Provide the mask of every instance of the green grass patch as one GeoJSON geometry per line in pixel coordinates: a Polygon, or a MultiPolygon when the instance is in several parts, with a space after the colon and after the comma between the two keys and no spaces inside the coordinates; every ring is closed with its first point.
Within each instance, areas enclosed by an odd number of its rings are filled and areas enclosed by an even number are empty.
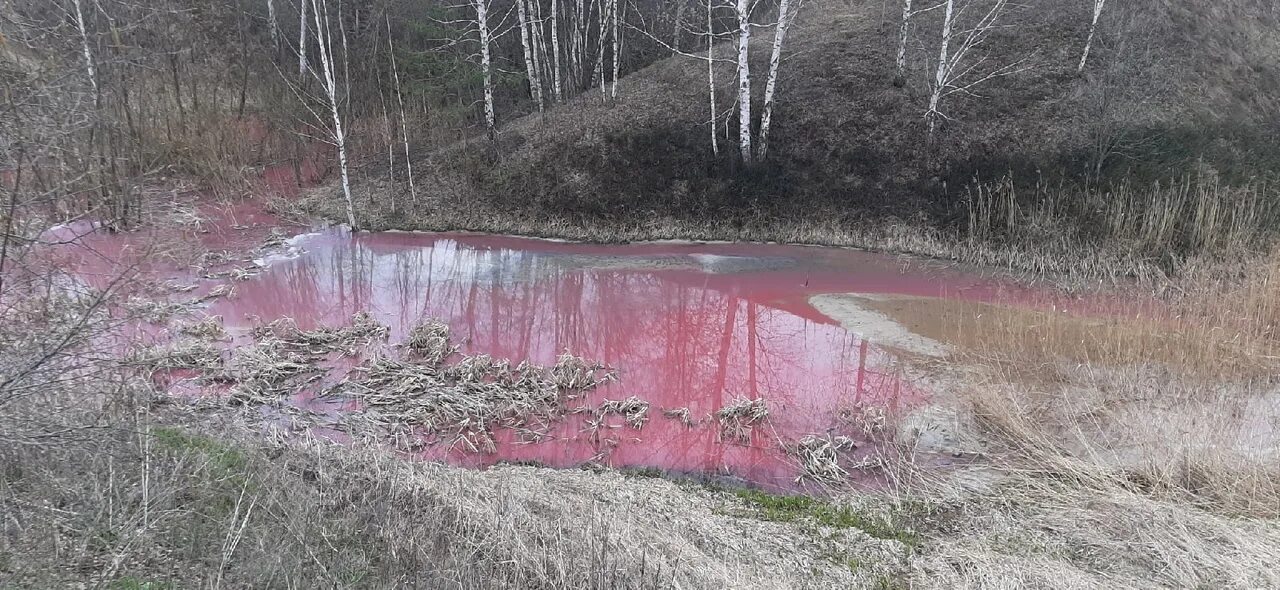
{"type": "Polygon", "coordinates": [[[840,506],[808,496],[792,496],[771,494],[756,490],[744,489],[734,491],[735,495],[755,510],[755,516],[763,520],[781,522],[812,522],[825,526],[837,528],[856,528],[875,538],[901,542],[909,548],[915,548],[920,542],[919,534],[904,524],[899,518],[870,515],[846,506],[840,506]]]}
{"type": "Polygon", "coordinates": [[[151,430],[151,434],[156,444],[161,448],[177,452],[197,454],[208,458],[212,467],[226,474],[236,474],[243,473],[247,467],[248,459],[245,453],[227,444],[207,436],[192,434],[176,428],[166,427],[158,427],[151,430]]]}

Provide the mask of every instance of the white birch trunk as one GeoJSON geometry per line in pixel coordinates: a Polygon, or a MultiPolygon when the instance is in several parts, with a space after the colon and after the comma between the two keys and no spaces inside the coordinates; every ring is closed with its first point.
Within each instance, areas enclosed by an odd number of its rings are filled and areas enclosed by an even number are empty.
{"type": "Polygon", "coordinates": [[[268,11],[268,26],[271,39],[274,47],[278,49],[280,40],[279,37],[279,25],[275,8],[274,0],[266,0],[266,3],[268,11]]]}
{"type": "Polygon", "coordinates": [[[533,30],[533,47],[535,62],[539,66],[540,88],[542,81],[552,79],[550,60],[548,54],[545,33],[545,23],[541,11],[541,0],[530,0],[533,8],[532,15],[536,25],[533,30]]]}
{"type": "Polygon", "coordinates": [[[575,43],[577,47],[575,60],[576,68],[576,77],[575,81],[576,89],[580,90],[584,87],[586,42],[588,25],[587,18],[588,13],[585,0],[576,0],[575,29],[575,43]]]}
{"type": "Polygon", "coordinates": [[[748,164],[752,163],[751,120],[751,92],[749,60],[749,46],[751,25],[749,21],[750,11],[750,5],[749,0],[737,0],[736,7],[739,28],[738,55],[737,63],[739,88],[738,94],[739,110],[739,140],[741,156],[744,163],[748,164]]]}
{"type": "Polygon", "coordinates": [[[713,155],[718,156],[719,152],[716,131],[718,114],[717,112],[713,54],[714,34],[712,15],[713,4],[714,0],[706,0],[707,6],[706,14],[707,36],[707,66],[709,90],[709,103],[710,113],[709,126],[713,155]]]}
{"type": "Polygon", "coordinates": [[[495,132],[496,124],[493,97],[489,29],[487,21],[487,0],[473,0],[477,16],[478,29],[481,51],[481,62],[483,82],[485,115],[488,134],[492,140],[495,132]]]}
{"type": "Polygon", "coordinates": [[[770,66],[765,89],[761,126],[759,131],[758,160],[762,161],[766,158],[773,102],[779,70],[782,46],[788,29],[794,17],[794,13],[791,9],[791,0],[781,0],[779,7],[779,15],[771,53],[770,66]]]}
{"type": "Polygon", "coordinates": [[[1093,0],[1094,7],[1091,24],[1089,31],[1087,40],[1083,50],[1082,56],[1076,72],[1081,73],[1085,69],[1090,53],[1092,44],[1095,37],[1097,26],[1106,0],[1093,0]]]}
{"type": "Polygon", "coordinates": [[[907,42],[912,14],[912,0],[903,0],[903,6],[902,17],[900,28],[899,43],[896,58],[896,72],[895,84],[899,86],[905,85],[906,52],[907,42]]]}
{"type": "Polygon", "coordinates": [[[351,82],[349,68],[349,49],[344,17],[342,0],[338,0],[338,17],[342,44],[343,56],[344,82],[345,104],[350,108],[351,101],[350,96],[350,92],[351,82]]]}
{"type": "Polygon", "coordinates": [[[598,15],[599,19],[598,32],[598,47],[596,65],[596,72],[598,75],[598,83],[601,94],[602,101],[607,99],[603,61],[607,31],[606,25],[608,16],[608,9],[607,0],[596,0],[599,7],[598,15]]]}
{"type": "Polygon", "coordinates": [[[407,124],[404,100],[402,94],[402,89],[394,47],[391,34],[391,29],[388,15],[386,19],[387,37],[395,86],[402,136],[407,176],[412,200],[417,203],[416,190],[410,153],[410,149],[407,131],[407,124]]]}
{"type": "Polygon", "coordinates": [[[620,72],[620,56],[622,48],[622,38],[620,34],[620,20],[621,20],[618,0],[612,0],[612,29],[613,51],[613,70],[611,94],[611,98],[616,100],[618,88],[618,80],[620,72]]]}
{"type": "Polygon", "coordinates": [[[551,0],[551,24],[553,79],[555,97],[557,102],[563,101],[563,89],[561,75],[561,50],[559,38],[559,0],[551,0]]]}
{"type": "Polygon", "coordinates": [[[309,4],[315,0],[302,0],[300,8],[300,27],[298,49],[298,57],[299,77],[303,76],[306,72],[307,68],[307,13],[309,4]]]}
{"type": "Polygon", "coordinates": [[[937,119],[942,115],[938,109],[941,97],[947,84],[950,57],[949,52],[949,47],[952,35],[952,30],[954,11],[954,0],[946,0],[938,63],[934,84],[931,92],[929,106],[927,113],[929,134],[931,138],[937,126],[937,119]]]}
{"type": "Polygon", "coordinates": [[[86,73],[89,79],[90,85],[94,92],[96,103],[100,94],[95,65],[88,35],[86,22],[82,10],[80,0],[74,0],[74,5],[76,20],[76,24],[81,38],[82,52],[85,63],[86,73]]]}
{"type": "MultiPolygon", "coordinates": [[[[344,130],[338,106],[337,86],[331,46],[327,26],[327,3],[323,0],[310,0],[316,32],[316,36],[323,73],[323,86],[330,109],[334,128],[334,138],[338,153],[342,186],[346,202],[346,212],[349,224],[353,231],[358,229],[355,215],[354,200],[351,192],[344,130]]],[[[307,6],[305,0],[302,6],[307,6]]]]}
{"type": "Polygon", "coordinates": [[[539,112],[544,111],[544,102],[537,65],[531,49],[529,28],[531,24],[528,18],[528,12],[526,6],[526,0],[516,0],[521,31],[521,40],[524,60],[529,81],[531,98],[537,103],[539,112]]]}

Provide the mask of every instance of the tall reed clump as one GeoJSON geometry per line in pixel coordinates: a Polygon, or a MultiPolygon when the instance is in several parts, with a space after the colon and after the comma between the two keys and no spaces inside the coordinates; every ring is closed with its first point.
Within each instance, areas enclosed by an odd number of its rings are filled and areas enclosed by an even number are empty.
{"type": "Polygon", "coordinates": [[[1130,261],[1122,266],[1148,265],[1167,271],[1180,271],[1187,260],[1199,257],[1227,258],[1242,253],[1263,253],[1274,237],[1276,224],[1280,219],[1280,195],[1275,195],[1266,184],[1226,185],[1211,174],[1187,176],[1144,187],[1123,183],[1111,187],[1054,185],[1039,183],[1029,187],[1016,183],[1010,176],[991,183],[977,183],[965,192],[967,222],[963,233],[970,246],[997,243],[1026,248],[1029,253],[1050,251],[1056,257],[1079,257],[1084,250],[1101,250],[1105,255],[1100,260],[1130,261]]]}

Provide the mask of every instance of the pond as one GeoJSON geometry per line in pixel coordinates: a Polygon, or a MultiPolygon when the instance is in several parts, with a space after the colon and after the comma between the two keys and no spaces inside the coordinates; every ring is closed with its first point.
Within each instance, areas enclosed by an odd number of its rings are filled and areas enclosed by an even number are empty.
{"type": "MultiPolygon", "coordinates": [[[[900,259],[848,250],[769,245],[691,244],[584,245],[507,237],[456,234],[386,233],[358,234],[331,229],[291,240],[298,254],[237,285],[235,297],[217,299],[210,308],[234,334],[275,318],[290,317],[303,329],[343,324],[361,310],[390,327],[390,342],[404,342],[410,328],[426,318],[446,321],[465,353],[550,365],[564,352],[616,369],[619,379],[574,402],[583,407],[634,397],[650,404],[649,419],[638,429],[617,421],[596,428],[589,412],[571,415],[532,443],[512,429],[494,431],[495,452],[477,452],[463,445],[437,444],[414,449],[420,455],[478,467],[502,461],[568,467],[594,462],[617,468],[640,468],[739,479],[770,488],[792,489],[800,472],[792,447],[806,435],[846,437],[860,447],[848,455],[855,465],[873,460],[879,441],[869,420],[891,420],[927,397],[907,379],[892,354],[822,315],[808,303],[811,294],[844,292],[979,297],[992,295],[1000,288],[990,282],[928,265],[908,271],[900,259]],[[762,399],[769,417],[752,426],[745,437],[727,436],[716,414],[726,405],[762,399]]],[[[323,404],[302,393],[295,402],[323,412],[323,404]]]]}
{"type": "MultiPolygon", "coordinates": [[[[347,325],[358,312],[387,327],[386,344],[377,350],[331,355],[322,362],[325,375],[298,385],[286,399],[285,412],[262,407],[261,414],[278,422],[300,411],[316,419],[297,429],[342,442],[351,439],[343,417],[362,410],[362,401],[332,393],[379,355],[404,356],[400,347],[415,326],[429,319],[444,322],[459,348],[453,359],[483,355],[550,366],[563,354],[595,362],[616,373],[617,380],[564,400],[561,412],[532,436],[528,429],[488,424],[483,449],[463,439],[402,429],[396,447],[415,456],[477,468],[505,461],[563,467],[591,465],[652,470],[792,490],[806,486],[798,445],[807,438],[836,447],[842,471],[872,480],[880,453],[892,440],[898,419],[928,401],[931,392],[911,379],[894,347],[845,328],[813,307],[811,297],[834,293],[883,294],[989,300],[1016,297],[1018,290],[996,280],[938,263],[844,249],[761,244],[656,243],[601,245],[462,233],[352,233],[337,227],[300,234],[258,209],[239,205],[180,212],[190,222],[178,232],[104,233],[85,225],[60,227],[49,236],[84,236],[61,246],[60,264],[99,288],[127,267],[174,292],[149,296],[194,307],[194,316],[217,316],[227,335],[219,346],[226,360],[255,344],[255,328],[286,317],[301,330],[347,325]],[[606,403],[634,399],[649,408],[635,423],[599,411],[606,403]],[[750,420],[725,414],[735,409],[756,408],[750,420]]],[[[158,382],[176,392],[216,395],[227,390],[187,371],[170,371],[158,382]]],[[[178,321],[162,319],[139,332],[151,341],[176,337],[178,321]]]]}

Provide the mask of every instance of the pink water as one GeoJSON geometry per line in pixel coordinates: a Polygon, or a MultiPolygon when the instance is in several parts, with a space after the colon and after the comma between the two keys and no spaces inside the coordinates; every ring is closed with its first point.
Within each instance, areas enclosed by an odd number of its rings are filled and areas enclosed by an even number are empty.
{"type": "MultiPolygon", "coordinates": [[[[814,310],[807,298],[820,293],[886,293],[985,300],[1022,297],[1024,291],[942,265],[850,250],[757,244],[665,244],[587,245],[497,236],[397,233],[352,234],[336,228],[303,235],[264,259],[265,269],[246,281],[207,277],[149,256],[148,243],[167,240],[232,253],[231,261],[204,271],[244,265],[273,230],[298,233],[252,204],[202,203],[200,226],[127,234],[104,233],[85,223],[63,226],[46,234],[47,241],[68,241],[53,251],[58,264],[98,289],[127,269],[146,279],[199,285],[190,293],[158,295],[172,299],[198,297],[222,285],[234,285],[235,294],[206,302],[204,313],[222,316],[235,346],[246,344],[251,327],[288,315],[303,328],[347,324],[354,312],[365,311],[391,327],[391,342],[399,342],[421,318],[447,321],[466,352],[551,365],[563,351],[616,368],[621,379],[571,403],[594,407],[604,400],[634,396],[651,403],[648,423],[636,430],[614,416],[602,430],[585,429],[586,415],[570,415],[535,444],[499,428],[496,453],[480,453],[439,443],[412,448],[418,456],[470,466],[522,461],[566,468],[592,462],[619,468],[641,468],[736,479],[773,489],[797,489],[798,460],[786,450],[806,435],[842,435],[858,440],[861,447],[844,458],[850,464],[878,453],[886,435],[870,437],[840,417],[864,408],[884,408],[892,421],[928,401],[929,393],[909,381],[892,355],[814,310]],[[712,414],[737,399],[764,399],[771,413],[746,442],[724,439],[712,414]],[[663,416],[663,410],[688,408],[695,426],[663,416]]],[[[292,403],[332,415],[353,409],[352,402],[327,402],[303,391],[292,403]]],[[[337,381],[351,365],[340,364],[325,382],[337,381]]],[[[167,338],[166,329],[144,330],[146,337],[167,338]]]]}
{"type": "Polygon", "coordinates": [[[840,419],[840,414],[875,405],[895,417],[925,401],[928,394],[905,380],[891,355],[837,325],[808,305],[810,294],[849,292],[990,298],[1003,289],[995,283],[938,267],[907,270],[899,259],[853,251],[770,245],[584,245],[494,236],[394,233],[354,234],[331,229],[295,241],[305,254],[277,263],[251,281],[236,284],[237,296],[213,302],[208,312],[221,315],[231,332],[243,334],[259,322],[288,315],[304,328],[345,324],[355,311],[366,311],[392,328],[391,342],[403,341],[409,328],[425,317],[447,321],[466,352],[550,364],[564,351],[617,368],[621,379],[592,393],[582,404],[594,407],[602,400],[635,396],[651,403],[650,421],[638,431],[616,419],[602,433],[584,430],[584,417],[571,416],[540,442],[530,444],[509,431],[497,431],[497,453],[481,453],[440,445],[415,450],[425,457],[478,466],[513,460],[568,468],[592,460],[614,467],[648,467],[674,472],[726,476],[777,489],[793,489],[800,469],[785,448],[806,435],[846,435],[865,443],[849,460],[875,453],[879,444],[840,419]],[[766,400],[771,418],[754,430],[749,445],[723,439],[711,414],[738,398],[766,400]],[[691,427],[662,415],[664,409],[688,408],[698,425],[691,427]]]}

